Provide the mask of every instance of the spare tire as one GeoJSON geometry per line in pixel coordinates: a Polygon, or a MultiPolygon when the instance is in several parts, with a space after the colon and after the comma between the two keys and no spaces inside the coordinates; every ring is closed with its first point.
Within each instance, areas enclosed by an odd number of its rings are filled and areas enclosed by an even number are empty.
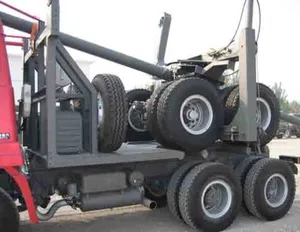
{"type": "Polygon", "coordinates": [[[200,78],[188,78],[173,82],[164,92],[158,103],[158,113],[157,111],[158,124],[161,132],[165,139],[178,145],[186,151],[199,151],[206,148],[215,142],[221,135],[224,120],[223,113],[224,113],[217,89],[208,81],[200,78]]]}
{"type": "MultiPolygon", "coordinates": [[[[260,145],[263,146],[270,142],[277,134],[277,130],[279,126],[280,116],[280,108],[279,103],[276,96],[270,88],[263,84],[257,82],[257,113],[256,118],[260,133],[259,132],[259,137],[260,145]]],[[[228,121],[228,125],[232,121],[238,109],[239,105],[239,86],[233,89],[229,96],[228,96],[226,104],[226,108],[231,112],[233,111],[235,113],[227,115],[228,121]]]]}
{"type": "Polygon", "coordinates": [[[149,90],[145,89],[134,89],[127,92],[127,96],[128,116],[128,126],[127,130],[126,141],[148,141],[152,140],[152,137],[147,129],[146,122],[144,115],[146,115],[145,111],[144,113],[145,107],[145,102],[150,98],[152,93],[149,90]],[[134,104],[135,101],[144,102],[141,107],[138,107],[139,103],[138,105],[134,104]]]}
{"type": "Polygon", "coordinates": [[[172,82],[167,82],[169,83],[164,83],[154,91],[147,104],[147,126],[148,130],[154,139],[164,147],[172,149],[180,149],[178,148],[180,147],[173,143],[166,139],[165,139],[160,130],[158,125],[157,114],[157,109],[159,100],[164,92],[171,83],[172,82]]]}
{"type": "Polygon", "coordinates": [[[126,94],[123,83],[119,77],[114,75],[108,74],[101,74],[96,76],[92,81],[92,83],[97,91],[98,105],[98,150],[102,152],[112,152],[118,150],[121,146],[125,139],[127,126],[127,101],[126,94]]]}

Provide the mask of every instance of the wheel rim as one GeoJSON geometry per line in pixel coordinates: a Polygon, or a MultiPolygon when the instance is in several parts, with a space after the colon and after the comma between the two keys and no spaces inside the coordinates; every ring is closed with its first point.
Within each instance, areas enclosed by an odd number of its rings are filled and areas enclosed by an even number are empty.
{"type": "Polygon", "coordinates": [[[256,116],[256,120],[257,126],[261,127],[264,131],[265,130],[269,127],[271,120],[272,115],[271,114],[271,108],[268,102],[265,100],[261,98],[257,98],[257,103],[256,116]]]}
{"type": "Polygon", "coordinates": [[[98,93],[97,96],[98,113],[98,126],[99,126],[103,123],[104,113],[103,105],[103,101],[102,97],[100,93],[98,93]]]}
{"type": "Polygon", "coordinates": [[[228,183],[222,180],[215,180],[207,185],[204,190],[201,197],[201,206],[203,211],[208,217],[216,219],[221,217],[225,215],[227,213],[231,206],[233,197],[231,188],[228,183]]]}
{"type": "Polygon", "coordinates": [[[199,135],[205,133],[210,127],[212,123],[213,119],[213,110],[211,105],[209,101],[204,96],[198,95],[193,95],[189,97],[182,103],[180,110],[180,119],[181,123],[185,129],[187,131],[191,134],[195,135],[199,135]]]}
{"type": "Polygon", "coordinates": [[[283,175],[279,174],[272,174],[268,179],[264,187],[264,194],[266,201],[268,205],[274,208],[278,207],[284,203],[287,197],[288,193],[288,186],[286,178],[283,175]]]}
{"type": "MultiPolygon", "coordinates": [[[[146,112],[145,110],[141,110],[137,105],[133,103],[130,107],[128,113],[128,122],[133,129],[138,132],[145,132],[147,131],[146,122],[146,112]]],[[[139,103],[142,104],[144,103],[139,103]]]]}

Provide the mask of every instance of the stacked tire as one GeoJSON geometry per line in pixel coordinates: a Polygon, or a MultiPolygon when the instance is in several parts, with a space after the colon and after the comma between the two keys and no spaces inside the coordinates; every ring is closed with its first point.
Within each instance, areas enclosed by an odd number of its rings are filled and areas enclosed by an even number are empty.
{"type": "Polygon", "coordinates": [[[152,137],[146,126],[146,119],[145,121],[146,110],[145,106],[147,101],[148,101],[151,96],[152,92],[146,89],[134,89],[132,90],[127,92],[127,96],[128,116],[128,126],[127,130],[126,139],[127,142],[142,141],[151,141],[152,137]]]}
{"type": "MultiPolygon", "coordinates": [[[[276,136],[279,125],[280,117],[280,108],[279,103],[274,92],[270,88],[263,84],[257,83],[256,87],[257,97],[257,109],[256,120],[257,124],[259,141],[261,146],[265,146],[267,144],[276,136]]],[[[234,118],[238,110],[239,106],[239,86],[231,86],[222,90],[220,94],[224,105],[225,118],[224,122],[225,126],[230,124],[234,118]]]]}
{"type": "Polygon", "coordinates": [[[190,151],[199,151],[213,144],[221,135],[224,119],[224,114],[221,100],[215,87],[207,80],[200,78],[187,78],[168,83],[163,84],[160,88],[155,91],[149,101],[147,109],[148,129],[152,135],[159,143],[165,147],[190,151]]]}
{"type": "Polygon", "coordinates": [[[125,140],[127,128],[127,98],[124,86],[120,78],[117,76],[109,74],[100,74],[95,76],[92,83],[95,88],[97,92],[98,106],[98,150],[101,152],[112,152],[118,150],[122,144],[125,140]]]}

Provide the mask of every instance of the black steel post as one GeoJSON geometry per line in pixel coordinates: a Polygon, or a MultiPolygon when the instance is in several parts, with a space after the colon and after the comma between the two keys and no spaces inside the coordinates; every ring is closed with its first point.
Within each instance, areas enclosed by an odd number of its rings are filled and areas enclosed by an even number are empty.
{"type": "Polygon", "coordinates": [[[50,31],[50,35],[47,39],[46,43],[47,45],[46,74],[46,132],[47,150],[48,162],[57,154],[56,151],[56,87],[56,57],[57,53],[56,48],[58,40],[59,26],[59,15],[55,13],[59,8],[59,2],[53,0],[51,4],[48,7],[48,14],[47,25],[50,31]]]}

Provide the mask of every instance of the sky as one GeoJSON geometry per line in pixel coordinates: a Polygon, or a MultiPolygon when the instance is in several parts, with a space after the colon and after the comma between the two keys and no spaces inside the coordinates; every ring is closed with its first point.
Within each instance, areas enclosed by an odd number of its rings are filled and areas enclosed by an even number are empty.
{"type": "MultiPolygon", "coordinates": [[[[206,52],[212,48],[219,48],[228,44],[232,37],[237,25],[244,0],[150,0],[124,0],[60,0],[61,11],[60,18],[61,22],[60,29],[64,32],[98,44],[103,46],[152,63],[156,63],[156,58],[160,31],[158,25],[160,19],[164,12],[172,14],[172,21],[166,55],[166,63],[195,56],[206,52]]],[[[300,101],[300,93],[298,89],[300,85],[300,75],[297,70],[300,60],[298,54],[300,54],[300,31],[299,27],[300,17],[300,0],[260,0],[262,12],[262,22],[257,59],[258,73],[257,80],[268,85],[272,85],[276,82],[281,82],[288,95],[288,99],[300,101]]],[[[90,80],[98,73],[110,73],[118,75],[122,79],[126,89],[143,86],[152,81],[149,75],[111,62],[69,49],[74,58],[92,61],[90,80]]],[[[7,0],[5,1],[32,14],[44,20],[46,19],[46,0],[7,0]]],[[[255,5],[253,28],[258,28],[258,11],[255,5]]],[[[10,48],[8,53],[22,53],[19,49],[10,48]]],[[[22,34],[20,32],[6,29],[6,33],[22,34]]],[[[5,7],[1,6],[0,10],[9,13],[13,13],[5,7]]],[[[245,25],[243,19],[241,29],[245,25]]]]}

